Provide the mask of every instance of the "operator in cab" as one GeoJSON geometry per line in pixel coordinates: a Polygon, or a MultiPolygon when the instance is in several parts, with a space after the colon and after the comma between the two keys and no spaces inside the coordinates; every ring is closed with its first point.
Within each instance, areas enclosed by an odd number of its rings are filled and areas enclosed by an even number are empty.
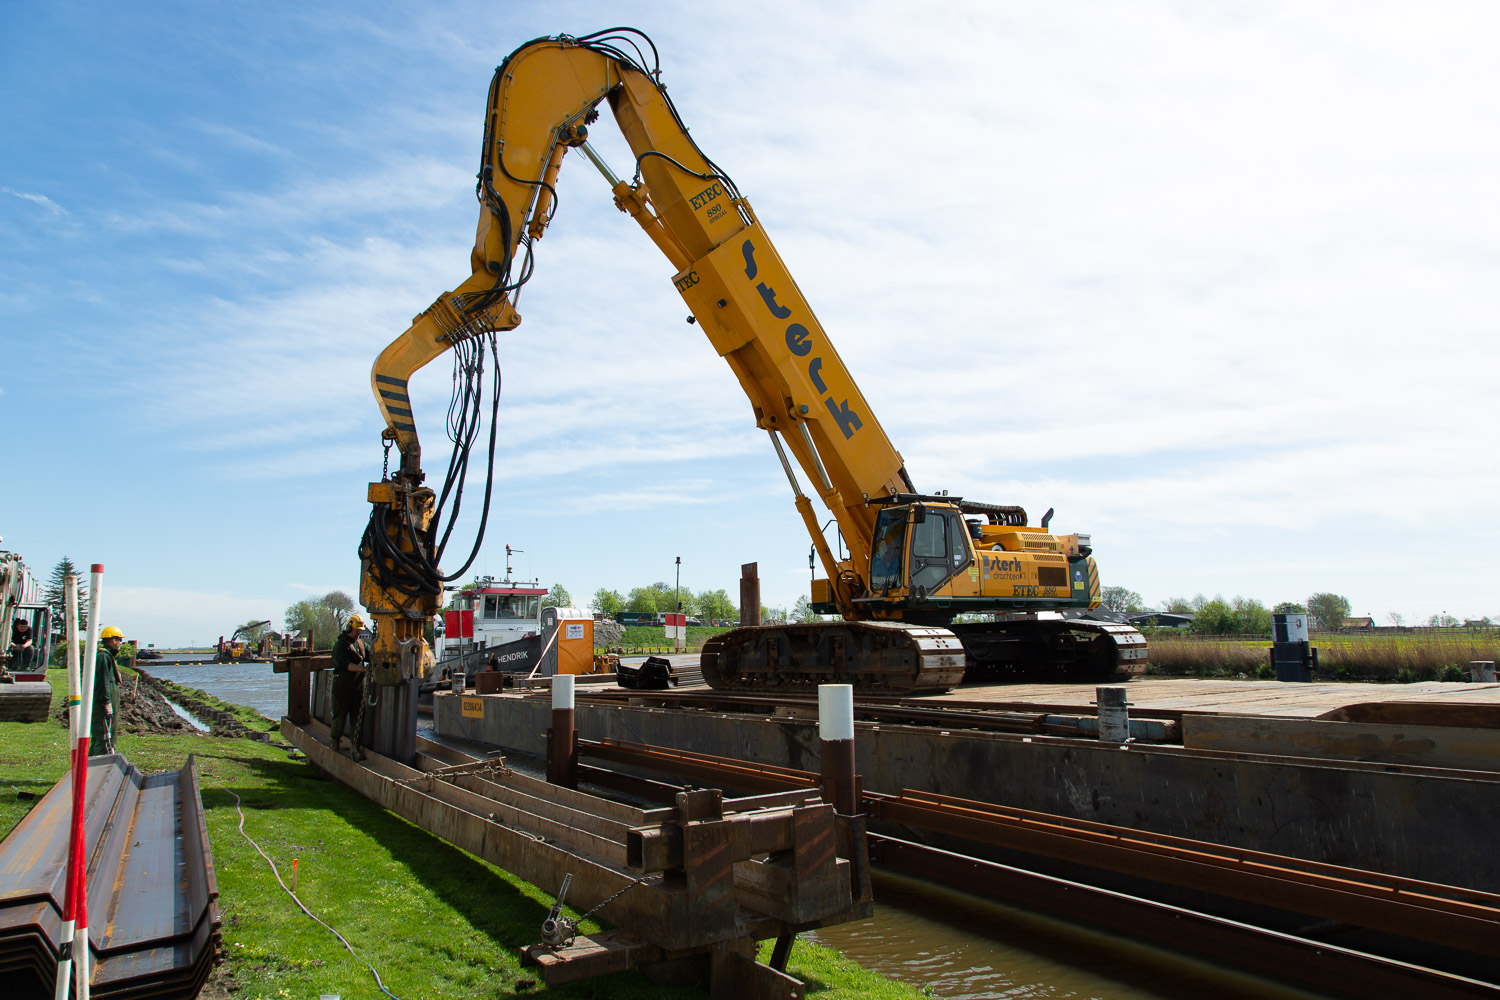
{"type": "Polygon", "coordinates": [[[12,633],[9,649],[11,656],[11,669],[17,671],[27,671],[31,669],[35,654],[31,625],[23,618],[17,617],[12,624],[12,633]]]}
{"type": "Polygon", "coordinates": [[[332,703],[333,716],[330,725],[331,746],[335,753],[342,751],[341,741],[346,719],[352,715],[354,719],[351,741],[352,759],[363,760],[364,754],[361,745],[363,682],[370,654],[361,637],[364,621],[360,615],[352,615],[344,631],[334,640],[332,652],[333,670],[332,703]]]}

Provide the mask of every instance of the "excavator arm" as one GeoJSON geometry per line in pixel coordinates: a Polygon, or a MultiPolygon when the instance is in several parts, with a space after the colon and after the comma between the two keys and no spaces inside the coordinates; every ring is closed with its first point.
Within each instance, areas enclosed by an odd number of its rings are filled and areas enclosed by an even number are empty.
{"type": "Polygon", "coordinates": [[[468,279],[440,297],[377,357],[370,384],[386,424],[382,437],[400,451],[398,472],[369,487],[373,514],[362,545],[361,601],[377,623],[371,674],[384,684],[430,673],[432,659],[421,632],[440,604],[443,575],[435,563],[434,492],[423,484],[420,442],[407,386],[416,371],[445,352],[520,325],[517,303],[556,205],[555,183],[567,152],[581,148],[607,178],[618,206],[635,220],[671,263],[676,287],[717,352],[725,359],[752,403],[756,424],[770,434],[842,611],[864,590],[875,511],[864,500],[912,490],[901,461],[755,215],[728,177],[697,148],[659,81],[659,72],[625,49],[644,38],[618,29],[592,36],[543,38],[522,45],[496,70],[488,97],[477,193],[482,204],[468,279]],[[602,104],[607,106],[636,159],[632,181],[618,179],[585,142],[602,104]],[[792,461],[837,521],[850,554],[841,561],[831,552],[792,461]]]}
{"type": "Polygon", "coordinates": [[[271,620],[262,620],[248,623],[237,628],[230,638],[230,642],[249,636],[257,627],[271,625],[271,620]]]}

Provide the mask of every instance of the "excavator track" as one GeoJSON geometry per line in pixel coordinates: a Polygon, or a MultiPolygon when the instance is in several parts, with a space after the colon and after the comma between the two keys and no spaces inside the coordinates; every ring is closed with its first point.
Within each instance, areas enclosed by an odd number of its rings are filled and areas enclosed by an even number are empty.
{"type": "Polygon", "coordinates": [[[1149,659],[1146,637],[1132,626],[1076,619],[1022,619],[1009,621],[955,624],[949,627],[966,649],[968,667],[966,679],[972,682],[1043,681],[1076,682],[1127,681],[1144,673],[1149,659]]]}
{"type": "Polygon", "coordinates": [[[742,627],[710,638],[702,648],[701,667],[705,682],[717,690],[754,692],[804,689],[824,683],[851,683],[860,694],[900,695],[953,689],[962,681],[979,682],[1034,681],[1091,682],[1124,681],[1143,674],[1149,657],[1145,637],[1131,626],[1067,619],[1024,620],[927,626],[882,622],[844,622],[742,627]]]}
{"type": "Polygon", "coordinates": [[[857,693],[891,695],[947,690],[959,684],[965,672],[965,650],[948,628],[881,622],[834,622],[742,627],[710,638],[704,645],[700,662],[704,679],[715,690],[756,691],[807,689],[823,683],[852,683],[857,693]]]}

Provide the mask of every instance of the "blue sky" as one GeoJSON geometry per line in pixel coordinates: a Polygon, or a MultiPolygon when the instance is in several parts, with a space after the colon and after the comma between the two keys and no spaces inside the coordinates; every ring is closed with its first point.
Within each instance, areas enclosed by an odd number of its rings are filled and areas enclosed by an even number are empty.
{"type": "MultiPolygon", "coordinates": [[[[1200,592],[1275,602],[1335,590],[1361,614],[1500,616],[1495,514],[1500,235],[1497,9],[1485,4],[945,5],[941,19],[911,4],[441,4],[8,3],[0,4],[0,400],[11,485],[0,494],[0,541],[43,576],[61,555],[107,566],[103,619],[148,642],[201,642],[335,587],[355,592],[367,481],[380,478],[379,418],[367,385],[373,356],[440,294],[467,276],[482,109],[492,67],[529,37],[633,23],[654,37],[668,87],[698,142],[744,190],[921,488],[1056,512],[1054,528],[1092,533],[1105,584],[1127,585],[1152,603],[1200,592]]],[[[686,316],[666,261],[611,201],[593,168],[570,157],[517,330],[505,338],[496,499],[478,570],[502,574],[505,542],[523,550],[515,569],[576,595],[670,580],[680,554],[684,587],[736,589],[740,563],[759,561],[767,603],[789,605],[806,589],[808,544],[777,461],[728,370],[686,316]]],[[[430,466],[440,459],[450,368],[439,359],[413,383],[430,466]]],[[[628,160],[605,115],[595,145],[626,175],[628,160]]]]}

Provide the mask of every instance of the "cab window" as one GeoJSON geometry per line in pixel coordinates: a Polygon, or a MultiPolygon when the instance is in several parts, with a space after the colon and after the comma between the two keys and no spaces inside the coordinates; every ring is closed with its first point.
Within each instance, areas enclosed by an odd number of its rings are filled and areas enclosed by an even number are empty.
{"type": "Polygon", "coordinates": [[[927,510],[925,519],[913,525],[911,548],[910,584],[914,589],[920,586],[931,592],[971,561],[967,529],[957,512],[927,510]]]}
{"type": "Polygon", "coordinates": [[[900,586],[904,559],[903,555],[906,520],[909,508],[905,506],[884,508],[878,515],[873,540],[870,575],[870,590],[877,592],[900,586]]]}

